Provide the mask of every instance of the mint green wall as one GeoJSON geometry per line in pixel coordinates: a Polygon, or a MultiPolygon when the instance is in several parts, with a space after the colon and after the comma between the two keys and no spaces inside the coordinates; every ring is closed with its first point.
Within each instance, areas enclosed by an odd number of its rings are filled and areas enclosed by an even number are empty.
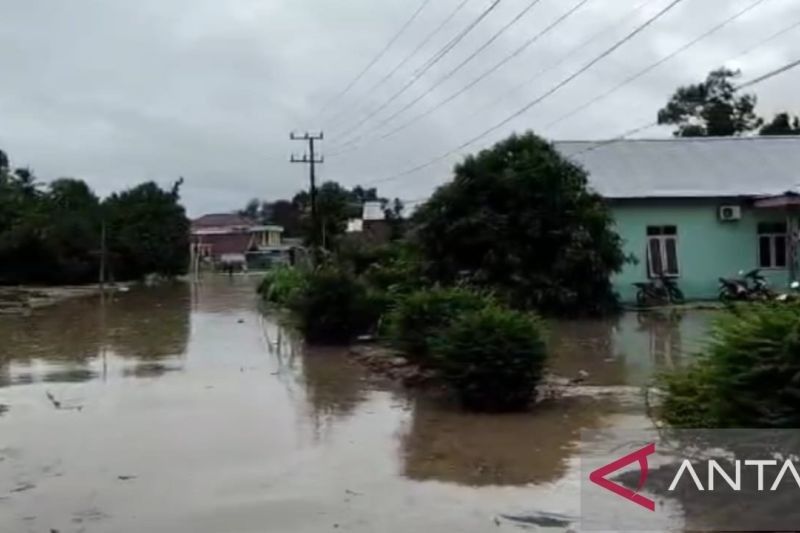
{"type": "MultiPolygon", "coordinates": [[[[718,199],[652,200],[620,200],[610,203],[616,223],[616,230],[625,241],[624,248],[626,254],[633,254],[639,261],[637,265],[629,264],[612,280],[623,302],[635,302],[635,288],[632,283],[647,280],[646,249],[646,226],[676,225],[678,233],[678,257],[680,273],[678,284],[688,299],[716,299],[718,295],[718,277],[735,277],[740,270],[748,271],[758,266],[757,223],[767,221],[781,222],[786,219],[780,211],[756,210],[742,205],[742,217],[739,221],[720,222],[717,216],[718,206],[723,205],[741,205],[734,201],[718,199]]],[[[783,290],[788,284],[788,274],[785,269],[777,270],[762,270],[773,288],[783,290]]]]}

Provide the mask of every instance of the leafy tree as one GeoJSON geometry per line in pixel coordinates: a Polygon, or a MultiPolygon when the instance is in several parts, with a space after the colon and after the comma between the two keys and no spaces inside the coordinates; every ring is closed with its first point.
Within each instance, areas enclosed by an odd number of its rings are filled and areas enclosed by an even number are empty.
{"type": "Polygon", "coordinates": [[[763,136],[782,135],[796,135],[800,134],[800,120],[797,116],[791,117],[789,113],[785,112],[776,114],[773,118],[772,121],[766,124],[760,129],[759,134],[763,136]]]}
{"type": "Polygon", "coordinates": [[[126,191],[111,196],[103,204],[108,230],[108,240],[112,261],[112,270],[117,277],[122,279],[139,278],[151,272],[168,276],[184,274],[189,266],[189,223],[184,208],[179,202],[179,190],[181,181],[177,181],[172,190],[166,191],[153,182],[144,183],[126,191]]]}
{"type": "Polygon", "coordinates": [[[455,167],[454,181],[440,187],[415,214],[411,230],[426,259],[430,276],[445,283],[464,281],[493,290],[516,306],[536,308],[557,313],[600,312],[617,303],[609,279],[610,275],[620,270],[625,260],[619,236],[614,232],[611,214],[600,196],[587,188],[587,172],[564,158],[546,141],[529,132],[521,136],[515,135],[476,155],[471,155],[455,167]]]}
{"type": "Polygon", "coordinates": [[[740,72],[724,68],[720,68],[709,73],[705,81],[701,83],[678,88],[665,107],[658,111],[658,123],[676,125],[677,129],[672,133],[677,137],[722,136],[730,136],[739,135],[756,129],[764,122],[754,112],[757,101],[756,95],[748,94],[737,96],[737,92],[732,80],[739,76],[740,72]]]}
{"type": "Polygon", "coordinates": [[[242,216],[255,221],[260,221],[262,209],[262,205],[257,198],[253,198],[247,203],[246,207],[237,213],[242,216]]]}

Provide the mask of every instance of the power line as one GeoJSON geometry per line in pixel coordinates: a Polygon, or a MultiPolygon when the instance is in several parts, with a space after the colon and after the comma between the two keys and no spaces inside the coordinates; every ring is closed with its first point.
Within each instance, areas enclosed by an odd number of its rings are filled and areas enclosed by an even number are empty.
{"type": "MultiPolygon", "coordinates": [[[[434,30],[429,33],[421,42],[392,69],[385,75],[368,89],[364,93],[368,95],[371,94],[379,87],[389,80],[421,50],[429,43],[431,39],[443,29],[465,6],[471,0],[462,0],[434,30]]],[[[348,109],[344,109],[329,120],[335,121],[345,113],[348,109]]]]}
{"type": "Polygon", "coordinates": [[[391,181],[423,169],[455,153],[479,140],[507,124],[515,118],[523,114],[562,88],[601,61],[636,36],[679,4],[685,0],[672,0],[670,3],[622,38],[578,70],[551,88],[543,94],[525,105],[494,125],[472,138],[452,149],[436,157],[421,164],[388,177],[373,181],[366,184],[391,181]]]}
{"type": "MultiPolygon", "coordinates": [[[[523,9],[479,47],[452,69],[440,78],[419,95],[388,117],[375,126],[369,131],[374,131],[381,126],[412,107],[436,89],[436,88],[449,79],[469,63],[490,46],[503,34],[518,22],[538,4],[542,0],[531,0],[523,9]]],[[[360,137],[358,136],[345,142],[344,145],[357,141],[360,137]]],[[[589,0],[581,0],[582,4],[589,0]]]]}
{"type": "MultiPolygon", "coordinates": [[[[458,97],[498,70],[503,66],[516,57],[565,20],[590,0],[580,0],[579,2],[538,33],[533,36],[491,68],[480,75],[454,93],[437,103],[432,107],[377,138],[378,140],[387,138],[403,130],[441,108],[458,97]]],[[[370,131],[374,131],[393,119],[419,100],[419,98],[379,123],[370,131]]],[[[342,147],[351,145],[367,134],[366,133],[345,143],[342,147]]],[[[330,154],[335,156],[349,150],[339,150],[330,154]]]]}
{"type": "Polygon", "coordinates": [[[789,32],[799,27],[800,27],[800,19],[790,25],[774,33],[759,41],[754,45],[749,48],[744,50],[728,61],[733,61],[741,58],[751,53],[756,49],[789,32]]]}
{"type": "Polygon", "coordinates": [[[408,28],[422,11],[432,0],[424,0],[421,4],[408,20],[405,22],[398,32],[394,35],[380,52],[361,70],[351,82],[347,84],[345,88],[326,103],[321,110],[322,115],[334,104],[343,98],[363,77],[387,52],[391,47],[408,28]]]}
{"type": "Polygon", "coordinates": [[[590,107],[594,104],[616,92],[625,86],[640,78],[696,44],[706,38],[720,30],[766,1],[767,0],[756,0],[735,13],[694,39],[683,45],[664,57],[625,79],[610,89],[594,97],[563,115],[545,125],[544,129],[549,128],[573,116],[590,107]]]}
{"type": "MultiPolygon", "coordinates": [[[[658,121],[654,121],[628,130],[621,134],[612,138],[598,141],[583,149],[569,155],[568,158],[574,158],[579,155],[625,140],[628,137],[659,125],[658,121]]],[[[754,86],[787,71],[800,66],[800,58],[754,79],[734,87],[735,92],[745,88],[754,86]]],[[[414,204],[426,201],[420,197],[412,200],[408,200],[407,203],[414,204]]],[[[764,43],[761,43],[752,48],[755,48],[764,43]]],[[[364,185],[369,185],[369,182],[364,185]]]]}
{"type": "MultiPolygon", "coordinates": [[[[419,53],[431,40],[437,34],[461,11],[470,0],[461,0],[457,6],[451,11],[441,23],[422,39],[419,44],[386,74],[368,89],[363,93],[368,95],[372,93],[379,87],[394,76],[397,72],[419,53]]],[[[335,121],[349,110],[345,108],[330,119],[335,121]]]]}
{"type": "Polygon", "coordinates": [[[420,79],[424,74],[444,57],[499,5],[502,0],[493,0],[492,4],[485,9],[481,14],[442,48],[431,57],[421,69],[417,72],[396,92],[361,120],[346,130],[342,135],[347,135],[358,128],[393,102],[420,79]]]}
{"type": "MultiPolygon", "coordinates": [[[[604,146],[625,140],[629,136],[659,125],[658,120],[629,130],[613,138],[597,142],[590,146],[571,155],[573,157],[591,151],[595,150],[604,146]]],[[[742,89],[754,86],[785,72],[800,66],[800,58],[785,65],[764,74],[754,79],[734,87],[734,91],[737,92],[742,89]]]]}

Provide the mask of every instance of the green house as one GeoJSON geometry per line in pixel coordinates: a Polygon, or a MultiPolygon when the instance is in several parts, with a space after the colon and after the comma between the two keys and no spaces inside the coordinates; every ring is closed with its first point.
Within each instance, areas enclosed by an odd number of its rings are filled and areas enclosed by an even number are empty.
{"type": "Polygon", "coordinates": [[[595,142],[555,142],[558,151],[587,169],[591,186],[609,201],[616,223],[616,230],[624,240],[625,253],[634,258],[613,281],[623,301],[635,301],[634,282],[646,281],[662,274],[674,278],[688,299],[714,299],[718,297],[719,277],[737,277],[739,272],[760,268],[775,290],[784,290],[797,276],[798,214],[800,210],[800,136],[781,137],[681,138],[650,140],[629,140],[599,144],[595,142]]]}

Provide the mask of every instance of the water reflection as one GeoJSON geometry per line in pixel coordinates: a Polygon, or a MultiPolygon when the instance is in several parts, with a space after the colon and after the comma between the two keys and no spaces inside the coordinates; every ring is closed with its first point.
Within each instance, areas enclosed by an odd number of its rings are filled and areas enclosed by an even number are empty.
{"type": "Polygon", "coordinates": [[[366,398],[370,390],[368,377],[364,369],[347,355],[347,347],[335,346],[309,346],[290,329],[281,325],[279,317],[272,316],[263,324],[268,350],[278,364],[278,370],[274,373],[286,382],[286,377],[291,376],[288,385],[291,395],[295,384],[302,387],[305,400],[315,432],[319,436],[324,428],[328,427],[337,420],[349,416],[366,398]]]}
{"type": "Polygon", "coordinates": [[[446,408],[441,403],[419,398],[415,403],[409,427],[402,439],[405,476],[415,480],[434,480],[474,486],[543,484],[557,480],[565,474],[569,460],[576,452],[581,430],[601,428],[606,422],[607,415],[615,411],[614,403],[609,401],[600,402],[588,399],[565,399],[542,404],[534,412],[500,415],[467,413],[454,408],[446,408]]]}
{"type": "Polygon", "coordinates": [[[154,377],[180,367],[180,358],[186,352],[190,329],[190,286],[183,284],[176,284],[152,289],[136,289],[130,292],[98,297],[79,298],[54,306],[38,310],[28,316],[0,316],[0,385],[32,383],[37,381],[73,383],[87,381],[107,374],[109,362],[120,358],[121,376],[154,377]],[[161,361],[172,359],[168,364],[161,361]]]}
{"type": "Polygon", "coordinates": [[[627,313],[613,319],[594,320],[561,321],[549,323],[550,335],[551,369],[557,374],[571,378],[588,373],[586,384],[609,386],[614,385],[645,385],[656,372],[682,365],[701,347],[715,313],[711,311],[674,311],[627,313]]]}

